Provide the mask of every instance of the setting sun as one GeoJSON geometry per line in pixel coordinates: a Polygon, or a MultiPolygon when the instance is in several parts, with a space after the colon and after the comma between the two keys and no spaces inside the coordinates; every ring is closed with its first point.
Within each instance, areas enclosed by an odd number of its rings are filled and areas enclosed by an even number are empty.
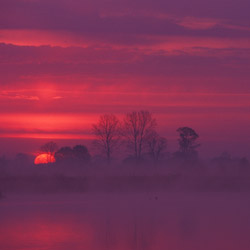
{"type": "Polygon", "coordinates": [[[54,156],[50,154],[44,153],[45,154],[41,154],[36,157],[34,161],[34,162],[36,165],[41,164],[46,164],[56,162],[55,158],[54,156]]]}

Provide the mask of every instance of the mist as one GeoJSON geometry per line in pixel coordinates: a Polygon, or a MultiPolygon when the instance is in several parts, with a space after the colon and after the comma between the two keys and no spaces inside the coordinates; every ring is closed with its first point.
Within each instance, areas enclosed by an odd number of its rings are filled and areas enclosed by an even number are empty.
{"type": "Polygon", "coordinates": [[[249,179],[250,173],[248,169],[244,172],[235,166],[228,170],[216,169],[213,163],[194,166],[186,164],[186,166],[172,163],[167,166],[120,164],[121,165],[91,164],[83,166],[79,164],[67,165],[59,165],[53,164],[37,166],[32,164],[28,166],[20,165],[8,165],[8,169],[1,172],[1,186],[2,194],[0,202],[0,243],[1,249],[15,250],[20,249],[44,249],[48,250],[87,249],[91,250],[114,249],[128,250],[133,249],[147,250],[182,249],[201,249],[208,250],[218,248],[222,250],[249,249],[249,241],[250,219],[249,210],[250,202],[249,193],[250,187],[249,179]]]}

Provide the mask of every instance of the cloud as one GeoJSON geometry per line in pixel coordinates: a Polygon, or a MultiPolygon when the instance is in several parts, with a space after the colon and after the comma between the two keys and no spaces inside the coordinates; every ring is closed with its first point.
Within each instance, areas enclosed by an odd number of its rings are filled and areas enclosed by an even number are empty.
{"type": "Polygon", "coordinates": [[[63,97],[61,96],[53,96],[55,97],[51,97],[55,100],[63,99],[63,97]]]}
{"type": "Polygon", "coordinates": [[[225,139],[233,130],[236,136],[249,127],[249,108],[250,50],[250,28],[249,1],[217,0],[206,1],[194,0],[178,0],[174,1],[158,0],[89,0],[81,1],[59,0],[9,0],[1,2],[0,15],[0,105],[6,113],[0,113],[2,134],[15,136],[27,134],[31,137],[37,135],[69,136],[68,130],[78,131],[79,135],[97,118],[100,113],[113,112],[118,114],[144,108],[156,113],[159,118],[161,132],[167,134],[167,126],[174,130],[177,126],[186,125],[193,126],[206,135],[209,133],[216,137],[224,134],[225,139]]]}
{"type": "MultiPolygon", "coordinates": [[[[210,1],[202,4],[196,0],[192,0],[188,2],[185,0],[179,0],[174,3],[167,1],[160,0],[152,2],[151,0],[131,2],[133,1],[83,1],[57,1],[59,0],[28,2],[13,0],[4,3],[0,11],[0,29],[5,30],[37,30],[50,32],[51,40],[56,44],[58,39],[56,39],[52,32],[60,32],[66,34],[69,32],[75,34],[75,36],[82,36],[88,39],[101,40],[107,40],[112,43],[121,36],[125,42],[127,36],[132,36],[132,40],[139,35],[145,35],[158,36],[162,35],[203,37],[207,36],[220,37],[250,37],[250,33],[248,28],[250,21],[249,15],[244,15],[249,7],[249,4],[242,0],[236,3],[230,2],[226,4],[224,0],[216,1],[210,1]],[[222,12],[220,8],[224,8],[222,12]]],[[[72,42],[65,36],[65,44],[72,42]]]]}
{"type": "Polygon", "coordinates": [[[0,98],[18,100],[20,99],[21,100],[38,101],[39,101],[39,97],[37,96],[28,95],[24,95],[19,93],[15,93],[6,91],[1,91],[0,94],[0,98]]]}
{"type": "Polygon", "coordinates": [[[137,91],[144,90],[169,91],[177,89],[183,91],[201,91],[205,90],[222,91],[249,91],[248,81],[250,74],[249,48],[239,47],[250,45],[240,40],[237,48],[230,48],[233,43],[214,40],[204,41],[196,41],[187,38],[176,45],[179,50],[175,50],[172,46],[177,40],[172,40],[167,44],[148,46],[140,46],[136,49],[126,47],[118,49],[111,46],[107,48],[100,48],[90,47],[86,48],[72,47],[67,48],[46,46],[19,46],[0,44],[0,66],[1,80],[0,85],[8,91],[12,85],[15,92],[15,87],[26,89],[37,89],[37,92],[19,93],[19,97],[14,91],[10,98],[52,99],[58,96],[65,98],[65,93],[50,92],[55,84],[55,89],[71,89],[72,91],[99,90],[102,85],[105,90],[112,89],[132,89],[137,91]],[[210,47],[205,47],[210,44],[210,47]]]}

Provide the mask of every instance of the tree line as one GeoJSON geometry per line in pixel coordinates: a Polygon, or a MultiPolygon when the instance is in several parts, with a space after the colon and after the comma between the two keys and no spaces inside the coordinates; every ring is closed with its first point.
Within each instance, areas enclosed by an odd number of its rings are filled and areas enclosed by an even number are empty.
{"type": "MultiPolygon", "coordinates": [[[[128,113],[120,120],[113,114],[109,114],[101,115],[97,123],[92,125],[92,132],[95,137],[95,143],[105,154],[109,163],[116,148],[119,148],[121,144],[125,144],[136,162],[141,161],[145,153],[149,154],[156,163],[160,159],[161,155],[167,148],[167,139],[161,136],[157,131],[157,121],[149,111],[142,110],[140,111],[135,111],[128,113]]],[[[198,154],[196,149],[201,145],[196,142],[199,136],[194,129],[187,127],[181,127],[176,130],[179,134],[179,150],[176,154],[183,157],[194,157],[198,154]]]]}
{"type": "MultiPolygon", "coordinates": [[[[94,136],[94,146],[98,149],[100,153],[105,155],[108,164],[110,163],[117,151],[127,148],[131,159],[136,163],[141,162],[145,154],[151,157],[154,162],[157,163],[166,151],[167,147],[167,139],[159,134],[157,130],[157,122],[153,114],[146,110],[135,111],[125,114],[121,120],[115,114],[108,114],[100,115],[99,120],[94,124],[92,124],[91,132],[94,136]]],[[[86,146],[78,145],[73,148],[69,147],[63,147],[58,150],[57,146],[54,142],[49,142],[41,147],[41,151],[49,154],[55,156],[56,160],[59,161],[76,159],[80,159],[88,161],[90,160],[90,155],[86,146]]],[[[194,129],[187,127],[181,127],[177,129],[179,136],[178,141],[179,149],[175,154],[176,157],[192,158],[197,157],[197,148],[201,145],[196,142],[199,136],[194,129]]]]}

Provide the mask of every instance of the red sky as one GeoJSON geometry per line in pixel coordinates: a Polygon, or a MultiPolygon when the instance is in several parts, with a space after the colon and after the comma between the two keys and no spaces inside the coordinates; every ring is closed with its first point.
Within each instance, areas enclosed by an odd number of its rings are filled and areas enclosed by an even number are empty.
{"type": "Polygon", "coordinates": [[[191,126],[200,134],[202,146],[201,151],[203,155],[219,154],[223,151],[228,151],[233,154],[250,156],[249,130],[250,126],[250,28],[249,1],[215,0],[208,1],[192,0],[167,1],[163,0],[88,0],[82,1],[72,0],[0,0],[0,127],[0,154],[12,152],[34,152],[43,140],[54,139],[61,143],[74,144],[78,138],[81,143],[91,138],[89,129],[101,113],[114,113],[118,115],[134,110],[147,109],[153,112],[158,120],[159,131],[169,139],[169,151],[176,150],[176,129],[180,126],[191,126]]]}

